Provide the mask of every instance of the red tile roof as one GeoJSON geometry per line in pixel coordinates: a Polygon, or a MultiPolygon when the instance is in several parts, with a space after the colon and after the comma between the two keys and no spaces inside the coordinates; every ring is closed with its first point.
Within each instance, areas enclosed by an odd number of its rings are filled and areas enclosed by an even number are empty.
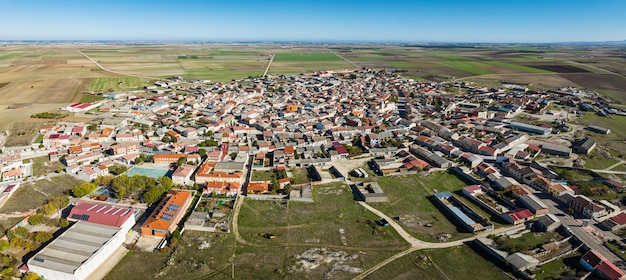
{"type": "Polygon", "coordinates": [[[506,214],[510,216],[513,220],[522,220],[533,217],[533,213],[529,210],[524,208],[519,208],[506,213],[506,214]]]}

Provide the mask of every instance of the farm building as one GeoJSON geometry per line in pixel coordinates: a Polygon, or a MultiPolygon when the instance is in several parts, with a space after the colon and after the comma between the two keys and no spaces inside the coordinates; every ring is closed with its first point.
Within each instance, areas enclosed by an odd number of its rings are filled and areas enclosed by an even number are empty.
{"type": "Polygon", "coordinates": [[[375,182],[368,182],[366,183],[360,182],[356,183],[351,186],[355,195],[355,199],[358,200],[368,202],[387,202],[388,200],[381,187],[375,182]]]}
{"type": "Polygon", "coordinates": [[[471,232],[475,232],[485,230],[489,230],[493,229],[493,224],[489,223],[486,219],[479,214],[469,208],[456,198],[449,192],[439,192],[434,195],[436,201],[448,211],[457,220],[462,223],[463,227],[467,229],[471,232]]]}
{"type": "Polygon", "coordinates": [[[530,133],[541,134],[543,135],[548,134],[553,130],[549,127],[546,127],[533,125],[524,123],[516,122],[511,122],[509,125],[511,129],[521,131],[529,132],[530,133]]]}
{"type": "Polygon", "coordinates": [[[551,232],[555,230],[561,225],[561,221],[555,215],[551,214],[547,214],[547,215],[541,217],[535,222],[533,224],[534,229],[538,231],[545,232],[551,232]]]}
{"type": "Polygon", "coordinates": [[[587,154],[591,153],[596,146],[596,142],[593,139],[589,138],[585,138],[574,142],[572,146],[573,152],[577,154],[587,154]]]}
{"type": "Polygon", "coordinates": [[[607,128],[591,125],[587,127],[588,130],[599,133],[604,134],[610,134],[611,132],[611,130],[607,128]]]}
{"type": "Polygon", "coordinates": [[[570,148],[558,145],[547,144],[543,144],[541,148],[542,148],[542,153],[564,157],[570,157],[572,152],[572,149],[570,148]]]}

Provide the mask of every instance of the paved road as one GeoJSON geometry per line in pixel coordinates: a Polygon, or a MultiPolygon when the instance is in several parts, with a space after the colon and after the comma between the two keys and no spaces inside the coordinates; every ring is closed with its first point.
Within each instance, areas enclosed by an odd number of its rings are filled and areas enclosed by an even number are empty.
{"type": "MultiPolygon", "coordinates": [[[[608,259],[614,263],[621,267],[626,267],[626,264],[616,255],[604,246],[600,240],[601,238],[593,235],[589,231],[600,233],[603,231],[594,225],[592,220],[587,227],[582,227],[582,221],[574,219],[573,217],[565,213],[559,208],[559,204],[555,201],[542,196],[541,201],[548,207],[549,213],[557,215],[563,225],[569,227],[572,232],[575,236],[589,247],[598,251],[608,259]]],[[[606,237],[614,237],[612,234],[606,237]]]]}

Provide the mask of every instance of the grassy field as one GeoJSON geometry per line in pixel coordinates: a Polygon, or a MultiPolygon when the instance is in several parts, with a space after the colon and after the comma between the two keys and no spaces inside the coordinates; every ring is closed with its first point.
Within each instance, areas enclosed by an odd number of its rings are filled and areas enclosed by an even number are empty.
{"type": "Polygon", "coordinates": [[[460,246],[444,249],[417,251],[394,261],[386,266],[368,276],[366,279],[437,279],[510,279],[493,264],[482,257],[467,246],[460,246]]]}
{"type": "Polygon", "coordinates": [[[80,99],[79,102],[83,103],[87,103],[101,100],[105,99],[105,97],[100,95],[83,94],[80,99]]]}
{"type": "Polygon", "coordinates": [[[0,210],[1,213],[21,212],[28,211],[44,205],[48,198],[60,195],[69,195],[69,191],[74,187],[82,183],[82,181],[66,174],[53,177],[50,181],[46,180],[40,180],[33,183],[23,184],[6,203],[0,210]]]}
{"type": "Polygon", "coordinates": [[[592,153],[591,155],[583,157],[582,158],[585,162],[585,167],[591,169],[604,169],[611,166],[619,161],[609,158],[607,158],[601,155],[596,153],[592,153]]]}
{"type": "Polygon", "coordinates": [[[132,252],[110,272],[106,279],[140,279],[151,278],[157,274],[164,279],[224,279],[231,278],[231,264],[235,265],[235,279],[350,279],[357,274],[341,271],[333,260],[322,264],[318,267],[310,270],[300,270],[295,257],[308,250],[326,248],[327,253],[345,254],[347,259],[338,264],[361,269],[366,269],[408,247],[392,228],[373,227],[371,221],[378,218],[354,201],[348,188],[339,184],[315,186],[314,193],[315,203],[290,202],[287,209],[278,202],[246,199],[239,215],[239,226],[241,235],[251,245],[244,245],[236,241],[233,234],[221,234],[186,231],[170,256],[165,256],[159,253],[151,254],[132,252]],[[272,240],[259,236],[263,233],[275,234],[276,238],[272,240]],[[142,265],[142,269],[138,274],[134,268],[142,265]],[[207,244],[208,248],[200,249],[199,244],[207,244]],[[346,245],[342,242],[342,235],[345,239],[346,245]]]}
{"type": "Polygon", "coordinates": [[[89,86],[88,90],[99,91],[107,91],[109,90],[114,91],[130,89],[136,89],[141,88],[144,81],[140,78],[136,77],[116,77],[98,78],[92,81],[92,82],[89,86]]]}
{"type": "Polygon", "coordinates": [[[23,146],[30,145],[32,140],[37,136],[41,127],[46,120],[30,120],[25,122],[18,122],[14,124],[11,128],[9,132],[9,136],[5,144],[7,147],[18,146],[23,146]]]}
{"type": "Polygon", "coordinates": [[[33,164],[33,175],[36,176],[40,176],[44,175],[48,173],[55,172],[58,168],[62,168],[63,164],[57,161],[53,162],[50,162],[48,156],[41,156],[43,157],[32,158],[34,159],[25,160],[23,161],[28,161],[32,160],[33,164]]]}
{"type": "Polygon", "coordinates": [[[274,176],[274,173],[270,171],[253,171],[251,177],[251,181],[271,181],[274,176]]]}
{"type": "Polygon", "coordinates": [[[168,257],[168,255],[158,253],[130,251],[107,275],[104,279],[108,279],[113,280],[118,279],[139,280],[146,279],[148,276],[153,277],[161,268],[168,257]]]}
{"type": "MultiPolygon", "coordinates": [[[[396,216],[400,217],[399,223],[411,234],[420,239],[433,242],[437,241],[437,235],[442,232],[451,233],[454,239],[462,238],[472,236],[468,233],[461,233],[457,227],[431,200],[433,194],[437,192],[448,191],[453,192],[458,190],[467,185],[454,175],[444,172],[438,172],[425,177],[420,175],[393,176],[377,178],[377,181],[387,196],[389,201],[388,203],[380,204],[376,204],[375,207],[391,217],[396,216]]],[[[478,208],[469,204],[473,209],[478,208]]]]}
{"type": "MultiPolygon", "coordinates": [[[[351,279],[355,274],[338,271],[330,272],[332,263],[326,263],[315,269],[307,271],[298,271],[293,269],[295,265],[294,256],[308,250],[310,246],[269,246],[265,247],[245,246],[238,244],[232,234],[219,234],[200,232],[186,231],[173,252],[168,255],[160,253],[130,252],[104,279],[141,279],[152,278],[156,275],[163,279],[231,279],[231,264],[235,266],[235,279],[321,279],[329,275],[333,279],[351,279]],[[209,244],[208,248],[202,249],[198,248],[201,243],[209,244]]],[[[342,251],[354,256],[359,258],[343,264],[358,267],[369,267],[392,255],[392,251],[382,252],[343,250],[337,250],[329,249],[333,252],[342,251]]]]}
{"type": "Polygon", "coordinates": [[[356,247],[362,249],[383,250],[394,250],[404,248],[406,244],[390,227],[379,227],[372,223],[377,217],[355,202],[349,188],[339,183],[316,186],[314,190],[314,203],[290,202],[287,207],[273,201],[246,200],[242,208],[239,219],[240,234],[248,241],[269,246],[273,244],[313,244],[356,247]],[[271,233],[277,236],[276,240],[269,240],[261,236],[264,233],[271,233]]]}
{"type": "Polygon", "coordinates": [[[539,268],[538,273],[535,274],[537,280],[563,279],[563,277],[576,275],[577,272],[581,271],[581,266],[579,263],[581,255],[577,252],[573,253],[562,258],[545,264],[539,268]]]}
{"type": "Polygon", "coordinates": [[[598,116],[592,113],[587,113],[582,117],[578,119],[573,123],[584,125],[595,125],[611,129],[611,133],[607,135],[596,133],[589,131],[581,131],[585,135],[592,137],[599,145],[604,145],[610,147],[619,152],[622,156],[626,156],[626,142],[622,141],[626,138],[626,117],[622,116],[612,115],[612,118],[598,116]]]}
{"type": "Polygon", "coordinates": [[[308,183],[310,182],[308,176],[308,174],[305,168],[293,168],[292,167],[291,172],[293,176],[293,183],[296,184],[301,184],[308,183]]]}

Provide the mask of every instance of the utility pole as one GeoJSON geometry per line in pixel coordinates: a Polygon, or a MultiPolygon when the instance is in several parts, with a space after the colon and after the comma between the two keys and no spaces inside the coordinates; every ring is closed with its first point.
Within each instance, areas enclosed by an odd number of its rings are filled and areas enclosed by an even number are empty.
{"type": "Polygon", "coordinates": [[[234,266],[234,261],[231,265],[231,278],[235,278],[234,271],[235,273],[234,266]]]}

